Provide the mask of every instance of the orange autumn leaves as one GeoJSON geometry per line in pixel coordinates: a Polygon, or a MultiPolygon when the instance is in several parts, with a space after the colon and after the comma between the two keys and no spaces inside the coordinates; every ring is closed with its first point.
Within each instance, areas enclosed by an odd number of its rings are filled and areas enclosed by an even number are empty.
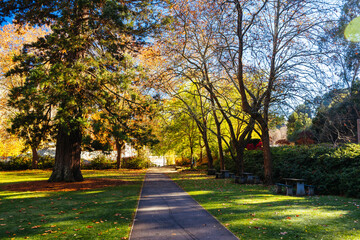
{"type": "Polygon", "coordinates": [[[0,30],[0,156],[4,157],[14,155],[18,155],[23,148],[23,144],[18,138],[7,133],[6,130],[8,122],[7,120],[11,112],[11,110],[7,108],[7,95],[9,90],[13,87],[21,84],[21,78],[17,77],[9,77],[5,78],[4,74],[14,67],[13,57],[18,54],[19,54],[24,44],[28,44],[35,41],[40,37],[46,35],[50,30],[46,27],[32,27],[28,25],[25,25],[21,27],[14,24],[9,24],[3,26],[0,30]]]}
{"type": "Polygon", "coordinates": [[[45,36],[50,30],[46,27],[33,27],[26,25],[21,27],[17,25],[13,24],[9,24],[3,26],[0,31],[0,73],[3,74],[10,70],[14,65],[13,59],[14,55],[19,54],[24,44],[28,44],[36,41],[40,37],[45,36]]]}

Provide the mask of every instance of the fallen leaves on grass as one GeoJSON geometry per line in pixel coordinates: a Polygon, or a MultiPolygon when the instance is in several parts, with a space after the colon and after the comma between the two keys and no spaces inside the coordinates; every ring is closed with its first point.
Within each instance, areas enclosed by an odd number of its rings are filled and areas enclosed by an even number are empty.
{"type": "MultiPolygon", "coordinates": [[[[92,179],[87,179],[82,182],[47,182],[46,180],[42,181],[33,181],[11,184],[0,187],[5,190],[12,191],[17,191],[21,192],[26,191],[40,191],[38,192],[47,191],[72,191],[87,190],[106,187],[122,185],[126,184],[130,184],[132,182],[129,182],[117,179],[96,178],[92,179]]],[[[56,199],[61,201],[61,198],[56,199]]],[[[55,204],[52,201],[51,204],[55,204]]],[[[93,202],[96,204],[98,202],[93,202]]]]}

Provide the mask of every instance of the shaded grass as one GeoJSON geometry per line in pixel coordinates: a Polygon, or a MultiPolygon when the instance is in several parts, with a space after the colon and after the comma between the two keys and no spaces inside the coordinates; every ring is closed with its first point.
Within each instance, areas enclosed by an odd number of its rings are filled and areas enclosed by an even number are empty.
{"type": "Polygon", "coordinates": [[[185,172],[181,173],[168,174],[172,179],[213,215],[240,239],[360,239],[360,209],[359,211],[360,200],[334,196],[293,197],[274,194],[271,188],[260,185],[245,185],[235,184],[229,179],[217,179],[207,176],[204,173],[185,172]]]}
{"type": "MultiPolygon", "coordinates": [[[[59,238],[64,239],[128,239],[132,222],[136,208],[141,185],[144,178],[145,171],[115,170],[84,170],[83,174],[85,178],[89,177],[96,178],[108,178],[119,179],[131,183],[125,185],[89,190],[70,192],[22,192],[0,191],[0,239],[10,238],[49,239],[59,238]]],[[[6,184],[25,181],[32,181],[45,180],[49,178],[51,171],[38,171],[30,170],[28,171],[22,171],[0,172],[0,184],[6,184]]]]}

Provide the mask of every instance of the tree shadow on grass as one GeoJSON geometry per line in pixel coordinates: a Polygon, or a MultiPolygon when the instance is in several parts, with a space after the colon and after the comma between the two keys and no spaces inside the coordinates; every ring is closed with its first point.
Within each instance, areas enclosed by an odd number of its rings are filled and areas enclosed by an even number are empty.
{"type": "Polygon", "coordinates": [[[20,194],[16,192],[0,192],[0,206],[2,210],[0,212],[0,239],[11,237],[16,237],[36,239],[38,238],[45,239],[61,238],[108,239],[127,237],[129,233],[132,220],[136,207],[141,184],[133,184],[85,191],[67,192],[58,192],[34,193],[28,192],[20,194]]]}
{"type": "Polygon", "coordinates": [[[356,204],[346,205],[332,201],[328,201],[327,197],[290,197],[271,194],[241,194],[241,197],[230,193],[222,193],[220,197],[214,197],[214,194],[192,195],[195,199],[208,209],[208,211],[222,222],[229,225],[229,229],[240,236],[247,238],[279,239],[280,236],[284,239],[298,239],[296,238],[313,239],[320,238],[327,239],[346,239],[349,235],[356,239],[360,238],[359,226],[360,212],[356,204]]]}
{"type": "Polygon", "coordinates": [[[359,204],[360,200],[333,196],[297,197],[293,197],[275,194],[270,191],[270,188],[259,185],[242,185],[234,184],[229,180],[216,180],[211,178],[205,179],[199,178],[195,181],[184,178],[180,178],[177,182],[196,200],[240,238],[249,239],[349,239],[360,239],[360,224],[359,226],[360,215],[359,204]]]}

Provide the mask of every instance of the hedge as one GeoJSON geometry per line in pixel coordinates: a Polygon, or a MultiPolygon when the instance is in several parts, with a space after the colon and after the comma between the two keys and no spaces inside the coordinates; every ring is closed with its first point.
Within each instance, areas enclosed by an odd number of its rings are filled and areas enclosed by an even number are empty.
{"type": "MultiPolygon", "coordinates": [[[[299,146],[293,146],[275,147],[271,148],[273,163],[273,173],[274,181],[278,182],[287,177],[296,178],[302,178],[306,179],[306,183],[315,185],[317,194],[343,195],[360,198],[360,145],[354,144],[348,144],[337,148],[321,145],[299,146]]],[[[245,151],[244,158],[244,171],[251,172],[263,179],[264,175],[263,164],[262,151],[245,151]]],[[[227,170],[235,171],[235,167],[233,161],[227,156],[225,162],[227,170]]]]}
{"type": "MultiPolygon", "coordinates": [[[[32,168],[32,155],[23,155],[21,156],[14,157],[6,161],[0,161],[0,170],[4,170],[8,171],[13,170],[26,170],[32,168]]],[[[81,163],[81,168],[84,169],[102,170],[103,169],[116,169],[116,162],[110,160],[104,156],[99,156],[90,161],[86,161],[82,160],[81,163]]],[[[132,158],[123,159],[123,167],[129,169],[141,169],[149,167],[151,165],[149,161],[138,157],[132,158]]],[[[53,169],[55,161],[53,157],[47,156],[39,157],[38,165],[38,169],[53,169]]]]}
{"type": "MultiPolygon", "coordinates": [[[[24,155],[20,156],[14,157],[6,161],[0,161],[0,170],[24,170],[31,169],[32,167],[32,156],[28,155],[24,155]]],[[[54,164],[54,158],[49,156],[43,156],[39,157],[38,165],[38,169],[49,169],[53,168],[54,164]]]]}

